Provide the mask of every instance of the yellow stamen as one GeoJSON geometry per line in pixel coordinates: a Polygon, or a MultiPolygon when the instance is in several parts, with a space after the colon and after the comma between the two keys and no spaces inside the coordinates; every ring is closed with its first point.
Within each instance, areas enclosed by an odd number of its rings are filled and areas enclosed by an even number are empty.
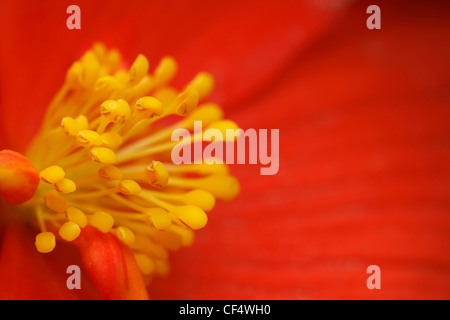
{"type": "MultiPolygon", "coordinates": [[[[170,269],[168,262],[169,252],[193,245],[195,230],[205,227],[208,217],[205,212],[212,211],[217,199],[230,200],[239,192],[239,182],[230,175],[226,164],[215,164],[175,165],[168,159],[171,149],[180,142],[171,140],[172,132],[180,127],[192,133],[195,121],[202,121],[203,129],[216,128],[225,135],[225,130],[237,128],[236,123],[224,119],[223,111],[218,105],[208,102],[197,105],[210,95],[214,86],[214,79],[209,73],[201,72],[179,92],[169,84],[177,72],[177,63],[172,57],[164,57],[152,73],[147,57],[139,55],[128,70],[120,69],[122,63],[119,51],[108,49],[102,43],[97,43],[69,68],[63,85],[50,104],[41,127],[26,155],[40,171],[41,182],[34,198],[23,205],[23,211],[29,213],[40,233],[36,237],[36,247],[39,252],[51,252],[56,245],[55,234],[46,230],[56,231],[61,239],[70,242],[83,234],[82,229],[90,225],[105,233],[113,234],[132,250],[139,268],[147,277],[167,275],[170,269]]],[[[182,141],[186,144],[198,143],[203,137],[203,132],[196,132],[190,138],[182,141]]]]}

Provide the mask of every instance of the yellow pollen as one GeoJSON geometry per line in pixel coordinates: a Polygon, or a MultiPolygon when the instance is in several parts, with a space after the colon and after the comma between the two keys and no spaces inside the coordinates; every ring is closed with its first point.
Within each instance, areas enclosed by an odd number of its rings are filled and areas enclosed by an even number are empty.
{"type": "Polygon", "coordinates": [[[97,132],[89,130],[82,130],[84,131],[79,131],[77,134],[77,141],[78,145],[83,147],[88,148],[95,146],[100,146],[102,145],[102,141],[101,137],[97,132]]]}
{"type": "Polygon", "coordinates": [[[151,117],[157,115],[157,116],[161,115],[163,111],[163,107],[160,101],[153,97],[144,97],[140,99],[136,102],[135,107],[136,112],[146,113],[146,117],[151,117]]]}
{"type": "Polygon", "coordinates": [[[44,199],[46,207],[52,211],[58,213],[65,213],[67,208],[67,204],[65,199],[63,197],[56,193],[52,191],[45,193],[44,199]]]}
{"type": "Polygon", "coordinates": [[[54,184],[55,189],[59,192],[64,193],[71,193],[75,191],[76,190],[76,186],[75,182],[69,179],[62,179],[62,180],[54,184]]]}
{"type": "Polygon", "coordinates": [[[52,166],[45,169],[40,172],[40,179],[45,182],[50,184],[54,184],[60,181],[64,178],[65,174],[64,170],[60,167],[56,166],[52,166]]]}
{"type": "Polygon", "coordinates": [[[67,207],[67,216],[68,220],[73,222],[82,228],[86,227],[88,221],[86,216],[82,211],[78,209],[73,207],[69,207],[68,209],[67,207]]]}
{"type": "Polygon", "coordinates": [[[108,148],[115,149],[121,145],[123,140],[121,135],[115,132],[108,132],[100,135],[100,137],[102,144],[103,145],[108,148]]]}
{"type": "Polygon", "coordinates": [[[160,208],[151,208],[147,210],[146,209],[145,216],[146,218],[148,223],[152,225],[157,229],[160,230],[164,230],[168,228],[171,224],[171,219],[167,212],[164,209],[160,208]]]}
{"type": "Polygon", "coordinates": [[[114,218],[110,215],[102,211],[94,213],[91,217],[90,222],[91,226],[92,225],[104,233],[105,233],[109,232],[112,228],[114,224],[114,218]]]}
{"type": "Polygon", "coordinates": [[[76,223],[72,221],[67,221],[69,222],[64,223],[59,230],[59,236],[66,241],[70,241],[68,242],[75,240],[79,235],[81,231],[80,227],[76,223]]]}
{"type": "Polygon", "coordinates": [[[168,182],[169,177],[168,172],[163,163],[159,161],[153,161],[152,163],[145,168],[145,172],[147,179],[148,183],[149,183],[153,186],[160,188],[164,187],[168,182]]]}
{"type": "MultiPolygon", "coordinates": [[[[172,132],[179,128],[194,132],[194,121],[202,121],[203,129],[216,128],[226,137],[225,130],[239,128],[234,122],[224,119],[224,112],[217,104],[207,101],[214,87],[214,78],[208,72],[200,72],[179,91],[169,84],[177,73],[178,65],[172,57],[163,57],[153,71],[148,59],[141,53],[132,63],[129,69],[120,68],[124,65],[119,51],[97,43],[69,68],[63,85],[49,105],[40,130],[35,137],[26,155],[40,171],[40,183],[34,198],[21,206],[37,227],[35,244],[38,251],[44,253],[50,252],[55,248],[56,238],[70,242],[83,235],[83,229],[91,225],[104,233],[111,233],[131,249],[141,272],[145,277],[166,276],[170,270],[169,253],[193,245],[196,230],[204,228],[208,220],[207,213],[214,209],[217,200],[232,200],[239,192],[239,184],[225,164],[207,164],[175,165],[170,158],[172,148],[179,142],[171,141],[172,132]]],[[[183,142],[187,144],[199,141],[203,132],[197,132],[183,142]]]]}
{"type": "Polygon", "coordinates": [[[135,236],[133,232],[128,228],[124,226],[120,226],[113,230],[116,235],[121,241],[130,246],[131,246],[134,244],[135,240],[135,236]]]}
{"type": "Polygon", "coordinates": [[[188,114],[196,108],[199,100],[199,95],[198,91],[196,87],[190,85],[181,93],[179,95],[175,100],[173,104],[173,108],[174,108],[176,114],[183,116],[187,115],[188,114]]]}
{"type": "Polygon", "coordinates": [[[35,239],[35,245],[38,251],[42,253],[47,253],[52,252],[56,245],[56,242],[54,234],[50,232],[42,232],[38,234],[37,235],[35,239]]]}
{"type": "Polygon", "coordinates": [[[107,165],[102,167],[98,170],[98,174],[102,179],[111,180],[121,180],[123,176],[123,175],[122,171],[118,168],[114,166],[110,165],[107,165]]]}
{"type": "Polygon", "coordinates": [[[206,224],[208,219],[205,213],[200,207],[192,205],[188,205],[184,206],[174,207],[169,211],[177,216],[183,222],[194,230],[203,228],[206,224]]]}
{"type": "Polygon", "coordinates": [[[107,164],[114,164],[116,161],[116,156],[114,152],[112,150],[105,147],[98,147],[91,149],[90,155],[92,160],[102,163],[107,164]]]}
{"type": "Polygon", "coordinates": [[[149,63],[147,59],[144,55],[140,54],[136,59],[131,68],[129,74],[129,81],[132,83],[141,81],[147,74],[149,70],[149,63]]]}
{"type": "Polygon", "coordinates": [[[120,182],[118,188],[119,188],[119,192],[126,195],[135,195],[141,192],[141,188],[139,184],[132,180],[124,180],[120,182]]]}

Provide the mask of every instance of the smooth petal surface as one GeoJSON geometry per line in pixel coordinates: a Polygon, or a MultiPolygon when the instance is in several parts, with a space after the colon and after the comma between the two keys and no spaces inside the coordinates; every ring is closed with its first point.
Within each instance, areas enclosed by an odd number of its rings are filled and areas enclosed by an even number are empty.
{"type": "Polygon", "coordinates": [[[134,259],[133,255],[130,249],[119,241],[115,236],[109,233],[105,234],[88,225],[74,242],[80,251],[84,267],[92,281],[101,294],[104,299],[148,299],[148,296],[143,279],[134,259]]]}

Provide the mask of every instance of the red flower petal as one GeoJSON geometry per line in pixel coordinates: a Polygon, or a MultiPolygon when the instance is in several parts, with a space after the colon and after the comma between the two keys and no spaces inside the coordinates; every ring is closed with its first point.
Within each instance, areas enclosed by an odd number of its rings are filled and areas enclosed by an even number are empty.
{"type": "Polygon", "coordinates": [[[80,251],[84,266],[89,276],[104,299],[149,299],[142,276],[137,266],[132,253],[130,249],[122,243],[112,234],[105,234],[88,225],[74,242],[80,251]]]}
{"type": "Polygon", "coordinates": [[[41,118],[45,109],[61,84],[67,69],[95,41],[103,41],[109,46],[117,47],[127,61],[132,62],[138,53],[145,53],[154,67],[164,55],[172,55],[181,63],[176,82],[181,87],[198,72],[204,69],[216,76],[217,88],[213,97],[216,102],[228,104],[247,97],[276,76],[304,45],[325,29],[336,11],[305,1],[286,1],[281,5],[271,2],[252,1],[236,4],[227,1],[214,3],[204,0],[200,1],[173,2],[125,1],[80,1],[76,4],[81,8],[82,30],[68,30],[65,25],[68,16],[65,12],[67,4],[57,3],[47,6],[33,2],[20,4],[16,1],[5,1],[0,11],[0,36],[6,45],[0,51],[0,80],[2,93],[0,127],[3,136],[0,147],[23,151],[39,127],[41,118]],[[44,10],[46,14],[35,14],[44,10]]]}
{"type": "MultiPolygon", "coordinates": [[[[0,299],[96,299],[100,298],[98,294],[86,274],[82,270],[81,277],[81,290],[69,290],[66,284],[67,278],[71,275],[66,273],[68,265],[82,265],[77,250],[72,246],[65,243],[58,243],[54,251],[45,255],[38,253],[34,245],[34,241],[33,232],[19,223],[11,223],[2,234],[2,244],[0,258],[0,299]]],[[[6,214],[3,210],[2,214],[6,214]]]]}
{"type": "Polygon", "coordinates": [[[194,248],[173,256],[171,277],[156,280],[150,288],[156,298],[225,299],[334,299],[339,298],[362,299],[378,298],[391,299],[448,299],[450,295],[450,238],[450,202],[450,152],[448,146],[450,135],[450,119],[448,82],[450,45],[446,42],[450,10],[439,5],[419,5],[404,1],[379,1],[382,12],[382,31],[369,31],[365,26],[365,3],[355,6],[337,27],[298,57],[297,63],[261,97],[237,106],[235,114],[228,115],[244,128],[280,128],[280,172],[274,176],[259,177],[259,166],[237,166],[233,168],[241,183],[241,195],[232,203],[218,205],[209,220],[207,228],[199,233],[194,248]],[[381,290],[368,290],[366,268],[373,263],[381,267],[381,290]]]}

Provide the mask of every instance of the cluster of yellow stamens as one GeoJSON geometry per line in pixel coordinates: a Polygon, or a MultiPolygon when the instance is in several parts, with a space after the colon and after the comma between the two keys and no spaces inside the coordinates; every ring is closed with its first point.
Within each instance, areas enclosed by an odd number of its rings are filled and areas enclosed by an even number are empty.
{"type": "Polygon", "coordinates": [[[176,62],[170,57],[163,58],[153,73],[149,73],[149,62],[143,55],[139,55],[129,70],[120,69],[121,59],[117,50],[107,50],[103,44],[96,44],[79,61],[75,62],[69,70],[64,84],[48,108],[41,130],[27,152],[27,156],[40,172],[41,182],[34,197],[22,206],[34,214],[40,232],[36,237],[36,247],[39,252],[51,252],[55,247],[57,237],[66,241],[74,241],[87,225],[92,225],[103,233],[113,233],[133,250],[138,265],[143,275],[166,274],[168,269],[168,252],[191,245],[195,230],[204,227],[207,221],[206,213],[214,207],[216,199],[231,200],[239,191],[239,185],[236,179],[229,175],[227,167],[223,164],[173,165],[170,158],[170,152],[177,142],[171,141],[172,131],[178,128],[193,129],[194,121],[202,121],[204,128],[237,129],[236,125],[228,120],[223,120],[223,112],[217,104],[203,102],[212,91],[214,82],[209,74],[201,72],[180,92],[168,84],[177,72],[176,62]]]}

